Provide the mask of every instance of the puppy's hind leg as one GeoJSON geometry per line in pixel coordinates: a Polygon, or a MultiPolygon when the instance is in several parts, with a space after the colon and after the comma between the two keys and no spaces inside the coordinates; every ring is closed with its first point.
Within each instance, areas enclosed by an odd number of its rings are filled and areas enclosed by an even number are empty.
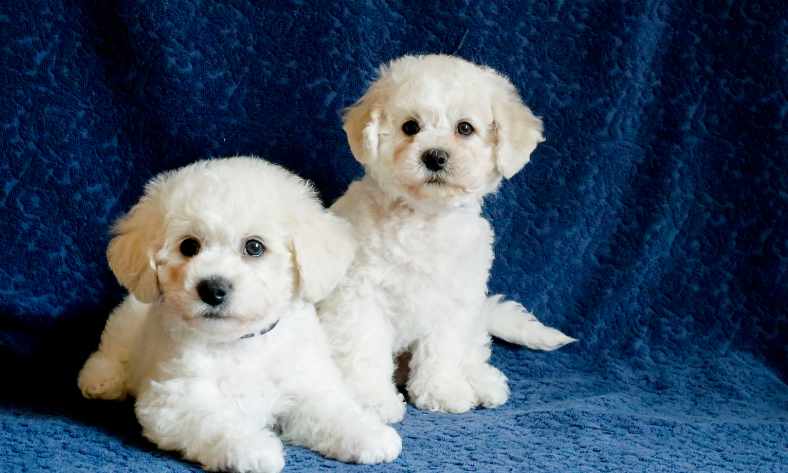
{"type": "Polygon", "coordinates": [[[90,399],[98,399],[117,400],[125,398],[127,391],[127,368],[132,348],[147,314],[149,306],[136,300],[133,296],[129,295],[111,314],[102,333],[99,349],[91,355],[79,373],[78,384],[83,396],[90,399]]]}
{"type": "Polygon", "coordinates": [[[502,295],[496,295],[487,298],[482,309],[486,318],[488,332],[492,335],[511,343],[525,346],[533,350],[553,351],[577,340],[566,335],[554,328],[546,326],[520,304],[513,301],[504,301],[502,295]]]}

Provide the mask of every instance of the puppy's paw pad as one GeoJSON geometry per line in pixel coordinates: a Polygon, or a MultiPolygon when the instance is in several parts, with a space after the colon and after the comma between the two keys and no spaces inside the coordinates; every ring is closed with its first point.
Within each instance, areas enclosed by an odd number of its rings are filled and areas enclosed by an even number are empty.
{"type": "Polygon", "coordinates": [[[398,433],[392,428],[383,424],[381,424],[369,429],[357,431],[356,437],[349,442],[344,442],[343,451],[330,452],[329,456],[348,462],[363,464],[372,464],[390,462],[396,459],[401,452],[402,446],[402,440],[398,433]]]}
{"type": "Polygon", "coordinates": [[[229,468],[230,471],[234,471],[247,473],[278,473],[283,470],[285,463],[284,455],[281,453],[275,454],[271,452],[264,452],[245,452],[232,462],[235,465],[229,468]]]}
{"type": "Polygon", "coordinates": [[[284,467],[285,461],[281,442],[270,433],[262,433],[258,436],[250,436],[243,439],[237,439],[217,442],[212,452],[197,459],[207,471],[229,471],[247,473],[279,473],[284,467]]]}
{"type": "Polygon", "coordinates": [[[474,391],[468,382],[463,378],[441,382],[436,380],[421,384],[416,384],[409,386],[409,391],[410,397],[414,405],[420,409],[424,410],[445,412],[452,413],[461,413],[466,412],[473,408],[477,405],[477,400],[474,391]]]}
{"type": "Polygon", "coordinates": [[[508,399],[510,393],[506,376],[495,367],[488,365],[484,365],[469,373],[469,381],[473,387],[480,404],[487,408],[492,408],[497,407],[505,403],[508,399]]]}
{"type": "Polygon", "coordinates": [[[381,426],[381,428],[370,437],[367,437],[363,443],[359,446],[359,450],[357,454],[357,463],[368,464],[386,462],[391,462],[399,456],[402,448],[402,440],[398,433],[392,428],[388,426],[381,426]]]}
{"type": "Polygon", "coordinates": [[[87,361],[80,372],[78,380],[78,385],[84,397],[90,399],[101,399],[110,400],[123,399],[126,394],[126,389],[125,385],[126,375],[124,364],[107,356],[100,352],[95,352],[87,361]]]}

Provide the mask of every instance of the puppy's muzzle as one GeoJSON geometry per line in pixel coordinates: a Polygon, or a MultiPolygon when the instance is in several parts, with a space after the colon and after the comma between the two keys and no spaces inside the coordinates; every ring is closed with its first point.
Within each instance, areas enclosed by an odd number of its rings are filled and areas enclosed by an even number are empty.
{"type": "Polygon", "coordinates": [[[229,297],[232,290],[232,285],[227,279],[217,276],[213,276],[209,278],[201,280],[197,285],[197,293],[202,301],[212,307],[217,307],[224,303],[229,297]]]}
{"type": "Polygon", "coordinates": [[[433,148],[425,151],[421,156],[421,160],[424,166],[429,170],[433,172],[438,172],[442,170],[448,165],[449,153],[443,149],[433,148]]]}

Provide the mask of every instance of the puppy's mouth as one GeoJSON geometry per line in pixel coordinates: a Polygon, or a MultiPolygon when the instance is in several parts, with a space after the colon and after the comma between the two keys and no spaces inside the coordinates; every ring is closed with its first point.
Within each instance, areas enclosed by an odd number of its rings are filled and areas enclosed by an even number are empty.
{"type": "Polygon", "coordinates": [[[227,314],[220,311],[209,310],[200,314],[201,318],[212,320],[219,320],[228,318],[232,318],[227,314]]]}
{"type": "Polygon", "coordinates": [[[432,174],[423,181],[423,186],[428,189],[431,189],[442,194],[447,192],[452,193],[462,193],[466,192],[465,187],[452,181],[445,174],[432,174]]]}
{"type": "Polygon", "coordinates": [[[405,185],[404,187],[409,195],[419,200],[441,200],[453,198],[459,195],[465,194],[467,192],[464,186],[455,182],[448,176],[444,173],[432,173],[414,182],[405,185]]]}
{"type": "Polygon", "coordinates": [[[200,320],[209,321],[213,323],[220,323],[224,322],[229,323],[239,323],[241,324],[246,323],[246,317],[242,314],[230,312],[226,310],[221,310],[209,309],[198,312],[192,319],[194,323],[200,320]]]}

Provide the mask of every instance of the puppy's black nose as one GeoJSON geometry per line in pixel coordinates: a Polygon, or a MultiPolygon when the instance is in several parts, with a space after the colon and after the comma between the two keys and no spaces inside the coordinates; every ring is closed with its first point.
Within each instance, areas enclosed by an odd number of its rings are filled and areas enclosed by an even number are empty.
{"type": "Polygon", "coordinates": [[[445,168],[449,158],[449,154],[447,151],[440,149],[434,148],[426,150],[422,155],[421,159],[426,168],[431,171],[436,172],[445,168]]]}
{"type": "Polygon", "coordinates": [[[201,300],[207,304],[214,307],[223,303],[227,298],[232,289],[231,283],[225,279],[220,277],[210,277],[210,278],[202,280],[197,284],[197,291],[201,300]]]}

